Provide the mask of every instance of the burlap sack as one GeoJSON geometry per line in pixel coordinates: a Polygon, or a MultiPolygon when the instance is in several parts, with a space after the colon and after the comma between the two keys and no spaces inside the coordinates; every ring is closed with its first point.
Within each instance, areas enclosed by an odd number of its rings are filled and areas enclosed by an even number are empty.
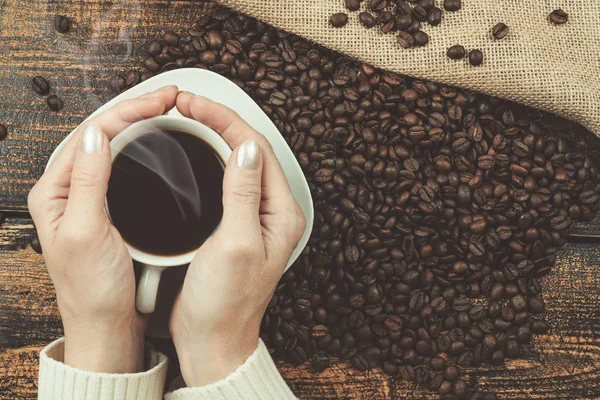
{"type": "MultiPolygon", "coordinates": [[[[424,24],[423,30],[430,35],[430,44],[422,48],[404,49],[397,45],[394,34],[382,34],[377,27],[367,30],[358,21],[358,13],[345,10],[344,0],[219,0],[225,5],[273,25],[384,69],[411,76],[476,90],[552,112],[578,122],[600,136],[600,0],[463,0],[463,8],[457,12],[444,12],[442,23],[436,27],[424,24]],[[461,43],[467,50],[478,48],[485,53],[485,62],[479,67],[471,67],[466,60],[452,61],[446,55],[447,47],[461,43]],[[569,13],[569,23],[558,26],[548,23],[548,13],[560,7],[569,13]],[[350,21],[344,28],[334,28],[329,25],[329,18],[334,12],[348,12],[350,21]],[[509,36],[501,40],[493,40],[490,29],[498,22],[505,22],[510,28],[509,36]]],[[[368,1],[362,1],[361,11],[366,10],[368,1]]],[[[442,0],[435,0],[440,8],[442,0]]]]}

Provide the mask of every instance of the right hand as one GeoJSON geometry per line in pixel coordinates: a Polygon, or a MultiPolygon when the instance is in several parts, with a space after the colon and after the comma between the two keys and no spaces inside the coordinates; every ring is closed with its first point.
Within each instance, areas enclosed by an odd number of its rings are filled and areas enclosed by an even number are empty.
{"type": "Polygon", "coordinates": [[[224,214],[218,230],[199,249],[188,270],[182,290],[174,305],[170,322],[170,329],[178,355],[184,380],[188,386],[201,386],[223,379],[243,363],[257,347],[261,320],[277,284],[291,255],[304,231],[305,223],[304,216],[291,192],[281,167],[268,141],[245,122],[231,109],[202,97],[182,92],[177,96],[176,107],[183,116],[196,119],[220,133],[234,150],[226,167],[223,186],[224,214]]]}

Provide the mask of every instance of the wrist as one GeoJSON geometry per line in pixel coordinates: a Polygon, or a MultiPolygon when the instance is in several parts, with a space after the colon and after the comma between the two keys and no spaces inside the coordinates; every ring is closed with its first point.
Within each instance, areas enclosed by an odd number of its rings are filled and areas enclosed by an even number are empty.
{"type": "Polygon", "coordinates": [[[143,330],[136,327],[107,331],[99,329],[82,329],[78,327],[65,327],[64,363],[73,367],[92,372],[120,374],[142,372],[144,362],[144,347],[145,343],[143,330]]]}
{"type": "Polygon", "coordinates": [[[175,343],[180,364],[182,376],[188,387],[204,386],[226,378],[245,362],[256,349],[258,344],[258,332],[234,337],[227,338],[223,335],[202,338],[198,338],[192,343],[175,343]]]}

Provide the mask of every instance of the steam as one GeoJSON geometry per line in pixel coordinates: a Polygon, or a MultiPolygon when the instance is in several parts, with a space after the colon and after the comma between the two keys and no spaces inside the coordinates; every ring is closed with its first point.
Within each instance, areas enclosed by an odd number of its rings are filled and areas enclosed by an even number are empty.
{"type": "Polygon", "coordinates": [[[202,209],[201,198],[197,181],[189,159],[181,144],[169,135],[158,132],[151,132],[140,137],[127,145],[119,154],[128,158],[156,174],[170,189],[183,218],[187,219],[192,216],[199,220],[202,209]]]}
{"type": "MultiPolygon", "coordinates": [[[[110,99],[110,94],[103,90],[110,76],[116,73],[131,70],[135,60],[134,35],[136,28],[141,25],[143,10],[139,0],[123,0],[110,5],[105,4],[87,11],[86,15],[74,15],[76,33],[67,35],[56,35],[56,40],[50,47],[49,51],[74,66],[79,66],[83,83],[83,89],[80,95],[83,101],[80,107],[80,111],[87,114],[93,111],[110,99]],[[107,64],[119,67],[119,71],[106,69],[107,64]]],[[[52,5],[45,5],[49,15],[60,14],[60,9],[52,5]]],[[[47,28],[53,30],[51,21],[47,28]]],[[[35,3],[42,6],[45,2],[35,3]]]]}

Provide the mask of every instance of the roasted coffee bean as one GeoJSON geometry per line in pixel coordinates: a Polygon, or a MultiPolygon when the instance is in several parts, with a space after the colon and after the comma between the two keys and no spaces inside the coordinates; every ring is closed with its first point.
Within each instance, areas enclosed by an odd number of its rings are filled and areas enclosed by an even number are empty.
{"type": "Polygon", "coordinates": [[[169,46],[174,46],[174,47],[178,46],[180,40],[180,36],[172,31],[168,31],[170,32],[166,32],[163,36],[163,42],[169,46]]]}
{"type": "Polygon", "coordinates": [[[429,37],[425,32],[421,31],[417,31],[413,33],[414,41],[414,45],[417,46],[425,46],[429,41],[429,37]]]}
{"type": "Polygon", "coordinates": [[[42,250],[40,242],[38,237],[37,235],[31,240],[30,245],[33,250],[39,254],[42,254],[42,250]]]}
{"type": "Polygon", "coordinates": [[[447,11],[454,12],[460,10],[462,4],[461,0],[444,0],[443,5],[444,9],[447,11]]]}
{"type": "Polygon", "coordinates": [[[40,76],[36,76],[32,78],[32,87],[35,92],[41,95],[45,95],[49,93],[49,85],[47,81],[47,80],[40,76]]]}
{"type": "Polygon", "coordinates": [[[412,13],[408,13],[410,14],[404,14],[397,17],[396,22],[396,28],[399,30],[404,31],[409,29],[413,24],[413,18],[412,13]]]}
{"type": "Polygon", "coordinates": [[[439,25],[441,23],[442,19],[442,11],[440,8],[436,7],[432,7],[428,12],[427,21],[430,25],[435,26],[439,25]]]}
{"type": "Polygon", "coordinates": [[[405,32],[401,32],[397,35],[396,40],[397,38],[397,43],[403,48],[410,48],[414,46],[415,44],[415,39],[411,33],[405,32]]]}
{"type": "Polygon", "coordinates": [[[54,21],[54,27],[56,31],[60,33],[65,34],[69,32],[72,26],[72,20],[68,17],[61,15],[56,15],[54,21]]]}
{"type": "Polygon", "coordinates": [[[49,108],[54,111],[59,111],[64,107],[64,103],[62,99],[59,97],[55,95],[51,95],[47,97],[46,101],[49,108]]]}
{"type": "Polygon", "coordinates": [[[377,20],[376,19],[373,15],[368,12],[361,12],[359,15],[359,19],[363,26],[369,29],[376,25],[377,24],[377,20]]]}
{"type": "Polygon", "coordinates": [[[342,27],[346,25],[348,21],[348,15],[345,13],[335,13],[331,15],[330,19],[330,23],[332,26],[337,28],[342,27]]]}
{"type": "Polygon", "coordinates": [[[534,320],[531,324],[531,332],[535,334],[545,334],[548,332],[549,328],[548,324],[545,321],[541,320],[534,320]]]}
{"type": "Polygon", "coordinates": [[[380,12],[383,11],[388,4],[388,0],[368,0],[368,4],[370,9],[376,12],[380,12]]]}
{"type": "Polygon", "coordinates": [[[561,9],[556,9],[550,13],[549,18],[550,22],[557,25],[565,24],[568,20],[568,13],[561,9]]]}
{"type": "Polygon", "coordinates": [[[465,49],[463,46],[459,45],[455,45],[447,49],[447,56],[452,59],[457,60],[462,59],[465,57],[466,53],[465,49]]]}
{"type": "Polygon", "coordinates": [[[482,51],[477,49],[476,49],[469,51],[469,56],[468,56],[470,64],[473,66],[478,66],[482,64],[483,62],[484,57],[482,51]]]}
{"type": "Polygon", "coordinates": [[[496,39],[502,39],[506,37],[509,33],[509,28],[506,24],[502,23],[497,23],[492,29],[492,36],[496,39]]]}
{"type": "Polygon", "coordinates": [[[6,126],[0,122],[0,140],[4,140],[7,136],[8,134],[8,130],[6,126]]]}
{"type": "Polygon", "coordinates": [[[355,11],[359,10],[360,6],[361,0],[345,0],[345,4],[346,8],[350,11],[355,11]]]}

